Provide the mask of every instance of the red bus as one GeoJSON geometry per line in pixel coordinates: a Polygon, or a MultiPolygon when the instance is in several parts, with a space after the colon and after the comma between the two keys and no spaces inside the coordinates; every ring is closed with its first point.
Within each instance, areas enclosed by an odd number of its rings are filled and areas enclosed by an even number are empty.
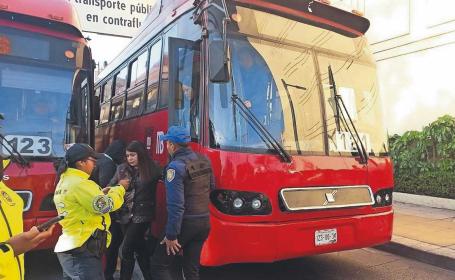
{"type": "MultiPolygon", "coordinates": [[[[201,263],[208,266],[247,262],[269,262],[323,253],[366,247],[388,242],[391,238],[393,217],[392,202],[393,176],[391,163],[386,147],[386,134],[383,124],[375,64],[364,35],[370,22],[359,15],[328,5],[327,1],[267,0],[206,1],[160,0],[133,41],[100,75],[94,91],[101,99],[101,117],[96,129],[96,148],[102,151],[113,139],[140,140],[145,142],[153,158],[164,164],[169,160],[159,137],[170,125],[181,125],[190,128],[193,149],[208,156],[213,164],[217,188],[211,195],[211,233],[203,248],[201,263]]],[[[153,223],[154,234],[158,235],[166,221],[164,191],[161,184],[158,191],[157,215],[153,223]]]]}
{"type": "MultiPolygon", "coordinates": [[[[11,161],[5,169],[4,183],[20,194],[24,201],[24,231],[56,215],[53,199],[55,174],[53,162],[65,155],[64,146],[68,143],[78,142],[89,143],[93,141],[94,127],[90,121],[92,115],[93,81],[93,66],[90,49],[80,30],[79,22],[74,9],[68,1],[62,0],[37,1],[33,0],[0,0],[0,112],[4,118],[1,124],[0,152],[7,157],[16,151],[22,156],[22,160],[18,162],[11,161]]],[[[55,239],[42,244],[40,248],[50,248],[55,243],[55,239]]]]}

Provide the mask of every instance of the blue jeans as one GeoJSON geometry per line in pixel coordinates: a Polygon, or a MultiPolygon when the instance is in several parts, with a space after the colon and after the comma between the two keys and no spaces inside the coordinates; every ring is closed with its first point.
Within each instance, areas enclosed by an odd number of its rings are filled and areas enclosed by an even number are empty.
{"type": "Polygon", "coordinates": [[[95,256],[87,250],[82,251],[84,252],[71,253],[71,251],[62,253],[57,253],[57,256],[62,267],[63,273],[63,280],[104,280],[104,276],[101,259],[95,256]]]}

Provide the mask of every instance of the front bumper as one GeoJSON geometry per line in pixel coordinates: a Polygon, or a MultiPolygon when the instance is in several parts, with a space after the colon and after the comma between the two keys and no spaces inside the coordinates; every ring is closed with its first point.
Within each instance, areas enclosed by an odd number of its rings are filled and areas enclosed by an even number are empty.
{"type": "Polygon", "coordinates": [[[393,210],[386,212],[375,214],[304,221],[280,223],[236,223],[222,221],[212,215],[210,236],[204,245],[201,257],[201,264],[207,266],[217,266],[232,263],[261,262],[273,262],[287,259],[298,258],[304,256],[367,247],[385,243],[391,240],[393,225],[393,210]],[[315,231],[337,228],[337,243],[321,246],[315,246],[315,231]]]}

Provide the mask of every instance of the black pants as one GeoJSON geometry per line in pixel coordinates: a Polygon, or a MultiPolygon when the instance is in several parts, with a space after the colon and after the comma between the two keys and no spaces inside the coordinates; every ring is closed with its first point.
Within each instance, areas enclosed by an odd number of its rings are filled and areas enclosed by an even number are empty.
{"type": "Polygon", "coordinates": [[[145,279],[150,279],[150,263],[149,259],[150,255],[147,249],[146,239],[145,241],[144,235],[150,225],[148,222],[144,223],[134,223],[130,222],[130,223],[126,225],[122,225],[122,231],[124,235],[121,251],[122,266],[121,269],[121,278],[127,279],[131,279],[132,272],[134,267],[135,255],[136,254],[138,263],[145,279]]]}
{"type": "Polygon", "coordinates": [[[106,280],[114,280],[113,276],[116,270],[119,248],[123,240],[123,234],[121,229],[121,225],[113,220],[109,229],[111,233],[111,242],[105,254],[106,258],[106,264],[104,273],[106,280]]]}
{"type": "MultiPolygon", "coordinates": [[[[183,271],[186,280],[199,280],[200,257],[203,244],[207,238],[210,230],[210,222],[208,217],[204,218],[184,219],[182,223],[181,233],[178,237],[178,240],[183,250],[183,271]]],[[[173,280],[171,269],[176,256],[172,254],[167,255],[165,244],[157,244],[152,260],[152,275],[154,280],[173,280]]]]}

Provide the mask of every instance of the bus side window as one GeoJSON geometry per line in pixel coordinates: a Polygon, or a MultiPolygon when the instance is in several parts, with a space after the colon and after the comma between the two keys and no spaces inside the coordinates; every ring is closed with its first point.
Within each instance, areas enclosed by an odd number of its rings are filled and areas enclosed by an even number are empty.
{"type": "Polygon", "coordinates": [[[99,124],[103,124],[108,122],[109,118],[110,106],[110,102],[107,102],[103,104],[102,103],[101,108],[100,119],[99,124]]]}
{"type": "Polygon", "coordinates": [[[115,83],[114,96],[116,96],[122,94],[126,90],[127,86],[128,67],[125,66],[115,77],[115,83]]]}
{"type": "MultiPolygon", "coordinates": [[[[161,58],[161,54],[162,44],[160,39],[151,48],[150,53],[149,72],[148,76],[147,97],[147,112],[151,112],[155,110],[158,102],[158,95],[160,72],[161,58]]],[[[163,90],[161,90],[161,95],[163,95],[163,90]]],[[[160,101],[160,109],[162,107],[160,101]]],[[[161,101],[161,96],[160,99],[161,101]]]]}
{"type": "Polygon", "coordinates": [[[100,98],[101,87],[97,87],[95,90],[95,96],[99,98],[100,98]]]}
{"type": "Polygon", "coordinates": [[[100,119],[99,124],[103,124],[108,122],[109,120],[110,106],[110,99],[112,91],[112,79],[103,85],[101,93],[101,104],[102,102],[101,107],[100,119]]]}
{"type": "Polygon", "coordinates": [[[110,121],[114,121],[119,120],[123,118],[124,110],[124,97],[120,97],[122,98],[116,98],[112,100],[110,116],[110,121]]]}
{"type": "Polygon", "coordinates": [[[111,107],[109,121],[114,121],[122,119],[124,115],[124,106],[125,92],[127,85],[128,71],[129,67],[126,66],[118,72],[115,76],[114,89],[114,95],[111,102],[111,107]]]}
{"type": "Polygon", "coordinates": [[[160,95],[159,98],[159,108],[165,108],[168,106],[169,86],[169,49],[168,51],[169,46],[168,42],[170,36],[177,36],[174,29],[172,29],[166,33],[163,39],[162,64],[161,75],[160,95]]]}
{"type": "Polygon", "coordinates": [[[126,117],[131,117],[139,115],[141,113],[143,106],[140,105],[144,104],[142,102],[144,90],[144,82],[146,78],[147,67],[148,53],[149,52],[145,51],[135,60],[130,64],[130,73],[129,88],[127,92],[126,111],[126,117]]]}
{"type": "Polygon", "coordinates": [[[113,80],[114,79],[110,79],[109,81],[104,84],[103,89],[103,102],[109,101],[112,96],[113,80]]]}

